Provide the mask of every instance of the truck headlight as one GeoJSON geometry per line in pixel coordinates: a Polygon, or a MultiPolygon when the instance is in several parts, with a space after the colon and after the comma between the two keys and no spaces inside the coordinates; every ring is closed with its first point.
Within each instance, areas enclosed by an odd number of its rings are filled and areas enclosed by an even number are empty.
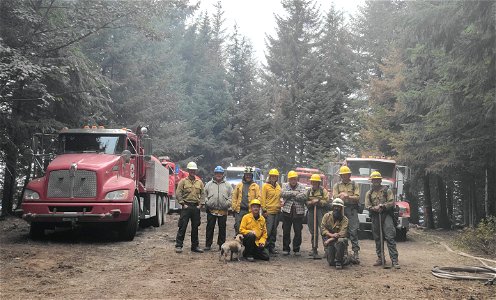
{"type": "Polygon", "coordinates": [[[125,200],[127,199],[129,194],[129,190],[115,190],[117,191],[112,191],[106,194],[105,199],[106,200],[125,200]]]}
{"type": "Polygon", "coordinates": [[[39,194],[38,193],[34,191],[29,189],[25,189],[24,191],[23,198],[25,200],[39,200],[40,198],[39,194]]]}

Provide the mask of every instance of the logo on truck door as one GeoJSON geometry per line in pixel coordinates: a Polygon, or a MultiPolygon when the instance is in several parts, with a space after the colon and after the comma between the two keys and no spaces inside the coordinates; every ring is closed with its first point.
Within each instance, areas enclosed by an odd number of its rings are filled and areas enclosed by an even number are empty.
{"type": "Polygon", "coordinates": [[[135,177],[135,166],[136,165],[132,164],[130,166],[130,177],[133,178],[135,177]]]}

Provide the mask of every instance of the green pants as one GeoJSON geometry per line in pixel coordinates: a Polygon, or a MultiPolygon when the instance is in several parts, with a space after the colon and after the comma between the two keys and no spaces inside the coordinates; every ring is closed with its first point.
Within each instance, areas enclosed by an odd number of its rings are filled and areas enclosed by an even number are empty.
{"type": "Polygon", "coordinates": [[[354,205],[356,206],[345,206],[345,215],[348,219],[349,223],[348,224],[348,229],[349,239],[351,242],[352,246],[352,250],[353,252],[357,252],[360,250],[358,238],[359,221],[358,216],[358,206],[354,205]]]}
{"type": "MultiPolygon", "coordinates": [[[[392,217],[388,214],[382,212],[382,223],[383,237],[386,242],[390,257],[392,262],[398,262],[398,253],[395,240],[396,230],[393,221],[392,217]]],[[[380,234],[379,213],[371,213],[372,231],[376,246],[376,253],[378,258],[382,257],[381,256],[381,245],[380,234]]]]}

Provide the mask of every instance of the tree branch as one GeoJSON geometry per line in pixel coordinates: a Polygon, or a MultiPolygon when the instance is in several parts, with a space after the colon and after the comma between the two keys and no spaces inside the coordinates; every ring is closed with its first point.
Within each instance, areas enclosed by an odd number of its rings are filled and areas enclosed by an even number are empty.
{"type": "Polygon", "coordinates": [[[101,26],[83,35],[60,46],[44,51],[45,54],[51,52],[56,51],[71,45],[77,42],[82,40],[87,37],[103,29],[107,28],[107,26],[113,23],[118,20],[123,18],[131,14],[131,12],[129,13],[105,23],[101,26]]]}

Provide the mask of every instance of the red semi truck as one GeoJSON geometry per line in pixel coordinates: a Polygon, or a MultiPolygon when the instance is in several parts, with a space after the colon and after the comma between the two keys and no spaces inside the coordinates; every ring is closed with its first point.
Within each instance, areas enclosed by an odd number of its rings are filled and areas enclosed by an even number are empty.
{"type": "Polygon", "coordinates": [[[60,226],[72,226],[82,223],[107,223],[115,226],[121,239],[130,241],[134,238],[140,221],[146,221],[157,227],[163,225],[167,208],[169,194],[169,173],[155,157],[151,156],[151,140],[147,135],[147,128],[138,128],[136,133],[126,129],[108,129],[92,126],[79,129],[62,129],[58,136],[58,152],[53,160],[49,164],[44,175],[29,182],[23,192],[22,217],[31,224],[30,234],[33,239],[44,236],[45,230],[60,226]]]}

